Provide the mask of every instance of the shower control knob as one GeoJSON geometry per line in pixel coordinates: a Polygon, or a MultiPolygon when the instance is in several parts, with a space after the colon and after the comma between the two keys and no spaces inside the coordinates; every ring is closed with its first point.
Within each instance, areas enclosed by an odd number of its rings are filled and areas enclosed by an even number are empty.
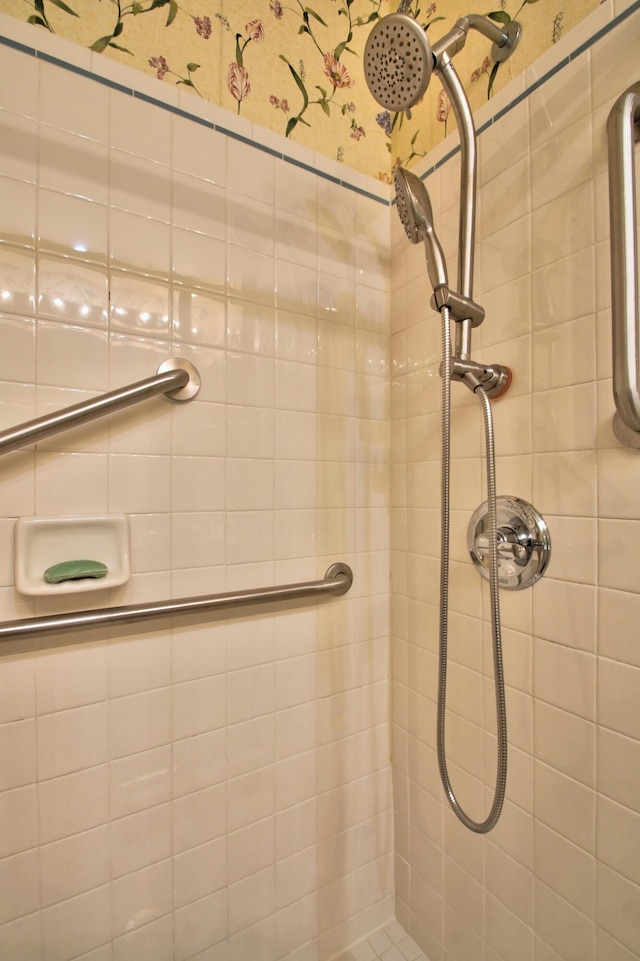
{"type": "MultiPolygon", "coordinates": [[[[499,586],[511,590],[521,590],[534,584],[544,573],[549,563],[551,547],[550,535],[545,521],[532,505],[517,497],[503,495],[496,499],[498,578],[499,586]]],[[[482,576],[488,579],[490,575],[490,541],[488,504],[486,500],[473,514],[468,527],[468,546],[471,557],[482,576]]]]}

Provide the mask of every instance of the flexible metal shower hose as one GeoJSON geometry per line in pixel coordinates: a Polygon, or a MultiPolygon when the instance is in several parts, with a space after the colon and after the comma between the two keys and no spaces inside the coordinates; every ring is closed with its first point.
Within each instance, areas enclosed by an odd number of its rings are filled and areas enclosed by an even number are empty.
{"type": "Polygon", "coordinates": [[[437,754],[441,780],[449,802],[455,814],[468,829],[481,834],[487,833],[496,825],[502,810],[506,788],[507,764],[507,725],[501,637],[498,577],[496,500],[495,450],[491,407],[485,391],[479,386],[475,392],[480,398],[484,412],[489,522],[491,623],[497,727],[497,758],[496,781],[492,806],[486,820],[479,822],[470,818],[460,805],[454,792],[448,772],[445,745],[445,733],[447,670],[450,513],[450,436],[451,414],[451,362],[450,309],[444,306],[441,311],[442,329],[442,474],[441,497],[441,553],[439,667],[437,712],[437,754]]]}

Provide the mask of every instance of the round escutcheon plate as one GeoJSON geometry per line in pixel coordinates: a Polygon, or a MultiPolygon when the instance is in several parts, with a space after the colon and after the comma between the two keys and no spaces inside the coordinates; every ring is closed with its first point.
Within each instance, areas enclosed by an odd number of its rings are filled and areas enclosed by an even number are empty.
{"type": "MultiPolygon", "coordinates": [[[[500,587],[510,590],[520,590],[531,586],[541,577],[548,567],[551,551],[551,542],[549,530],[543,518],[531,504],[515,496],[501,495],[496,498],[498,565],[498,582],[500,587]]],[[[468,525],[467,543],[471,558],[481,574],[488,579],[490,575],[489,514],[486,500],[473,514],[468,525]]]]}

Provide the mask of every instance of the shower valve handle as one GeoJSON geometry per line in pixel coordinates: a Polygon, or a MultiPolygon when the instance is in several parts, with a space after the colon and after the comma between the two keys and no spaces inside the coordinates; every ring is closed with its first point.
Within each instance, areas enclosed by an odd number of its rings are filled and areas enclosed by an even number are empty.
{"type": "MultiPolygon", "coordinates": [[[[526,531],[524,535],[507,526],[502,526],[497,529],[497,550],[499,558],[508,559],[521,566],[526,565],[534,547],[539,546],[530,542],[526,531]]],[[[476,538],[475,547],[477,553],[482,560],[488,557],[490,550],[490,542],[487,534],[481,534],[476,538]]]]}

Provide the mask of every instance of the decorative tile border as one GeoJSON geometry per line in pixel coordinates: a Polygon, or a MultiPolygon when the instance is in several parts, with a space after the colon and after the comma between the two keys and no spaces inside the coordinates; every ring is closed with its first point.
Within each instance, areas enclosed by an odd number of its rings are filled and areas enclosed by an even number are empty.
{"type": "MultiPolygon", "coordinates": [[[[94,81],[116,91],[143,101],[184,119],[201,125],[254,148],[292,165],[308,171],[321,178],[386,206],[396,202],[389,199],[390,188],[386,185],[373,180],[355,171],[348,177],[339,176],[323,168],[323,158],[307,151],[317,159],[315,163],[305,161],[267,144],[234,130],[222,123],[208,119],[171,102],[150,95],[133,86],[129,87],[109,77],[107,69],[98,73],[7,36],[0,35],[0,44],[94,81]]],[[[640,0],[636,0],[614,17],[543,74],[515,96],[478,127],[477,136],[481,134],[535,92],[558,73],[628,18],[640,10],[640,0]]],[[[419,175],[425,179],[453,158],[461,148],[457,144],[419,175]]],[[[0,26],[6,31],[11,31],[10,17],[2,16],[0,26]]],[[[130,70],[133,76],[137,76],[133,70],[121,66],[121,70],[130,70]]],[[[45,37],[49,44],[58,38],[45,37]]],[[[271,140],[275,139],[270,131],[265,131],[271,140]]]]}
{"type": "MultiPolygon", "coordinates": [[[[112,90],[145,102],[178,117],[198,124],[270,155],[285,162],[308,171],[323,179],[389,207],[389,186],[356,171],[345,168],[346,177],[340,176],[323,169],[323,158],[312,151],[298,147],[299,153],[309,153],[309,162],[231,128],[220,122],[186,109],[173,102],[143,92],[134,85],[129,86],[110,77],[108,68],[99,73],[81,65],[69,62],[53,54],[29,45],[6,34],[10,29],[9,18],[3,16],[0,21],[0,28],[5,32],[0,37],[0,46],[4,46],[98,83],[112,90]]],[[[213,105],[197,105],[202,113],[223,113],[222,108],[217,108],[213,105]]],[[[138,77],[137,71],[116,64],[121,71],[130,70],[133,79],[138,77]]],[[[269,131],[265,131],[270,140],[285,140],[269,131]]],[[[58,39],[46,36],[45,40],[51,45],[58,39]]],[[[229,114],[229,121],[233,123],[234,117],[229,114]]],[[[328,165],[335,167],[338,165],[329,161],[328,165]]]]}

